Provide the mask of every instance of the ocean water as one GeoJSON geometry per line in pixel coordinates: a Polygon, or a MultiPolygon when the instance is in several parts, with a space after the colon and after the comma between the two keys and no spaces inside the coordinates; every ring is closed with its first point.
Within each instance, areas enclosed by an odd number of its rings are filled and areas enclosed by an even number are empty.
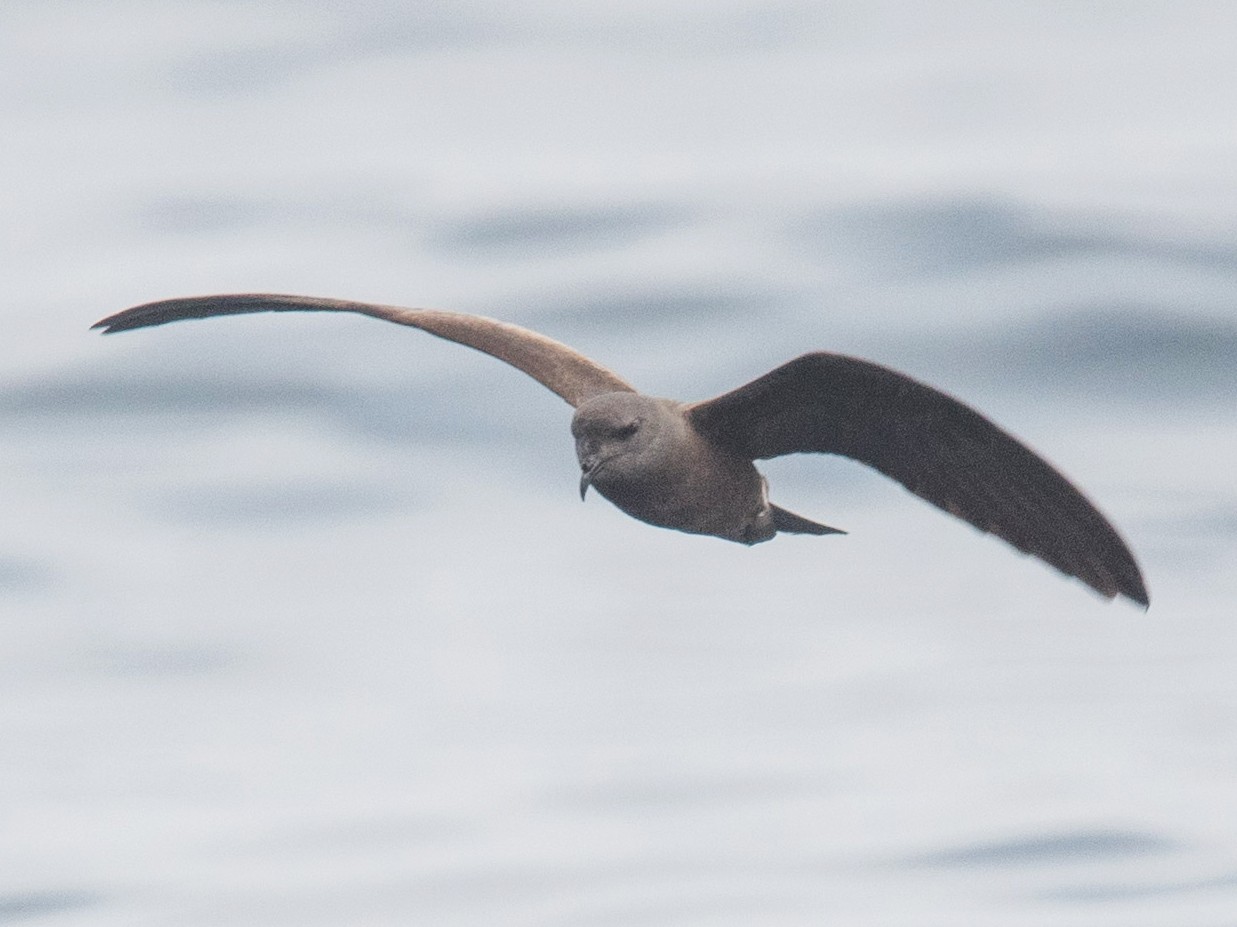
{"type": "Polygon", "coordinates": [[[565,3],[7,1],[0,9],[0,310],[0,925],[768,925],[1233,927],[1237,917],[1237,121],[1237,7],[1218,3],[565,3]],[[176,295],[253,290],[327,295],[479,312],[533,327],[580,348],[654,395],[708,398],[811,348],[847,351],[893,365],[964,397],[1037,447],[1090,493],[1138,553],[1153,597],[1150,611],[1105,601],[847,461],[797,457],[767,464],[776,502],[852,532],[843,538],[783,538],[752,549],[648,528],[592,497],[581,506],[565,404],[492,358],[368,319],[286,315],[189,323],[102,339],[88,325],[130,304],[176,295]]]}

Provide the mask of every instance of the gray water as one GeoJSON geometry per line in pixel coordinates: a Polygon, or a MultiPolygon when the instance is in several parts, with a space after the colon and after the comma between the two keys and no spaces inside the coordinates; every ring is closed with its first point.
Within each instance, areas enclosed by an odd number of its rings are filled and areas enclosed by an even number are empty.
{"type": "Polygon", "coordinates": [[[56,925],[914,925],[1228,927],[1237,924],[1237,191],[1237,5],[1218,3],[613,3],[7,2],[0,9],[0,174],[4,332],[0,351],[0,922],[56,925]],[[784,538],[752,549],[647,528],[593,498],[580,505],[565,404],[493,359],[370,319],[293,316],[216,319],[102,339],[86,326],[125,305],[173,295],[250,290],[330,295],[485,313],[539,329],[579,347],[653,394],[705,399],[815,347],[863,354],[962,395],[1033,444],[1089,491],[1140,554],[1154,601],[1149,612],[1107,602],[844,460],[792,458],[768,463],[776,502],[852,532],[844,538],[784,538]]]}

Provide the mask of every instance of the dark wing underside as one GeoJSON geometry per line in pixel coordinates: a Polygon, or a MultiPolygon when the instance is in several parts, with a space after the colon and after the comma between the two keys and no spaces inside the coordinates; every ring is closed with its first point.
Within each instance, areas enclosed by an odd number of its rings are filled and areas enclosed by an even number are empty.
{"type": "Polygon", "coordinates": [[[890,369],[852,357],[822,352],[804,355],[735,390],[688,408],[689,418],[700,431],[733,452],[754,460],[798,452],[832,453],[858,460],[893,478],[924,499],[1071,575],[1110,598],[1121,594],[1145,606],[1149,600],[1139,569],[1129,549],[1106,518],[1064,477],[1031,450],[971,408],[937,390],[890,369]]]}
{"type": "Polygon", "coordinates": [[[109,317],[91,326],[110,333],[163,324],[179,320],[272,311],[322,311],[358,313],[416,328],[494,356],[523,371],[574,406],[595,395],[611,392],[635,392],[634,388],[612,372],[564,344],[527,329],[480,316],[425,309],[413,309],[342,300],[272,294],[237,294],[170,299],[133,307],[109,317]]]}

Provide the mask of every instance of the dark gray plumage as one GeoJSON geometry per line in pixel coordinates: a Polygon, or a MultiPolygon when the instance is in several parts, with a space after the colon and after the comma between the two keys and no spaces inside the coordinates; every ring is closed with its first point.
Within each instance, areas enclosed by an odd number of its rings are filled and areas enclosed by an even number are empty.
{"type": "Polygon", "coordinates": [[[339,311],[359,313],[417,328],[495,356],[530,375],[576,408],[571,427],[581,468],[580,496],[591,486],[626,513],[653,525],[754,545],[781,532],[823,535],[842,532],[786,511],[768,502],[766,482],[752,462],[795,452],[836,453],[872,466],[938,507],[1077,578],[1110,599],[1121,594],[1146,607],[1149,600],[1139,568],[1119,534],[1081,492],[1039,456],[970,407],[903,374],[858,358],[824,352],[808,353],[723,396],[691,404],[641,395],[620,377],[563,344],[520,327],[473,315],[319,298],[262,294],[175,298],[134,307],[96,323],[106,334],[184,319],[268,311],[339,311]]]}

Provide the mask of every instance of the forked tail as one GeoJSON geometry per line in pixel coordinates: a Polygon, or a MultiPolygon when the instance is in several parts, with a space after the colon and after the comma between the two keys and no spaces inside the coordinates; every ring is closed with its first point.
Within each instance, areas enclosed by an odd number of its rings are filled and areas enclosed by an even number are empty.
{"type": "Polygon", "coordinates": [[[846,534],[846,531],[814,522],[774,505],[771,505],[774,525],[778,532],[815,535],[846,534]]]}

